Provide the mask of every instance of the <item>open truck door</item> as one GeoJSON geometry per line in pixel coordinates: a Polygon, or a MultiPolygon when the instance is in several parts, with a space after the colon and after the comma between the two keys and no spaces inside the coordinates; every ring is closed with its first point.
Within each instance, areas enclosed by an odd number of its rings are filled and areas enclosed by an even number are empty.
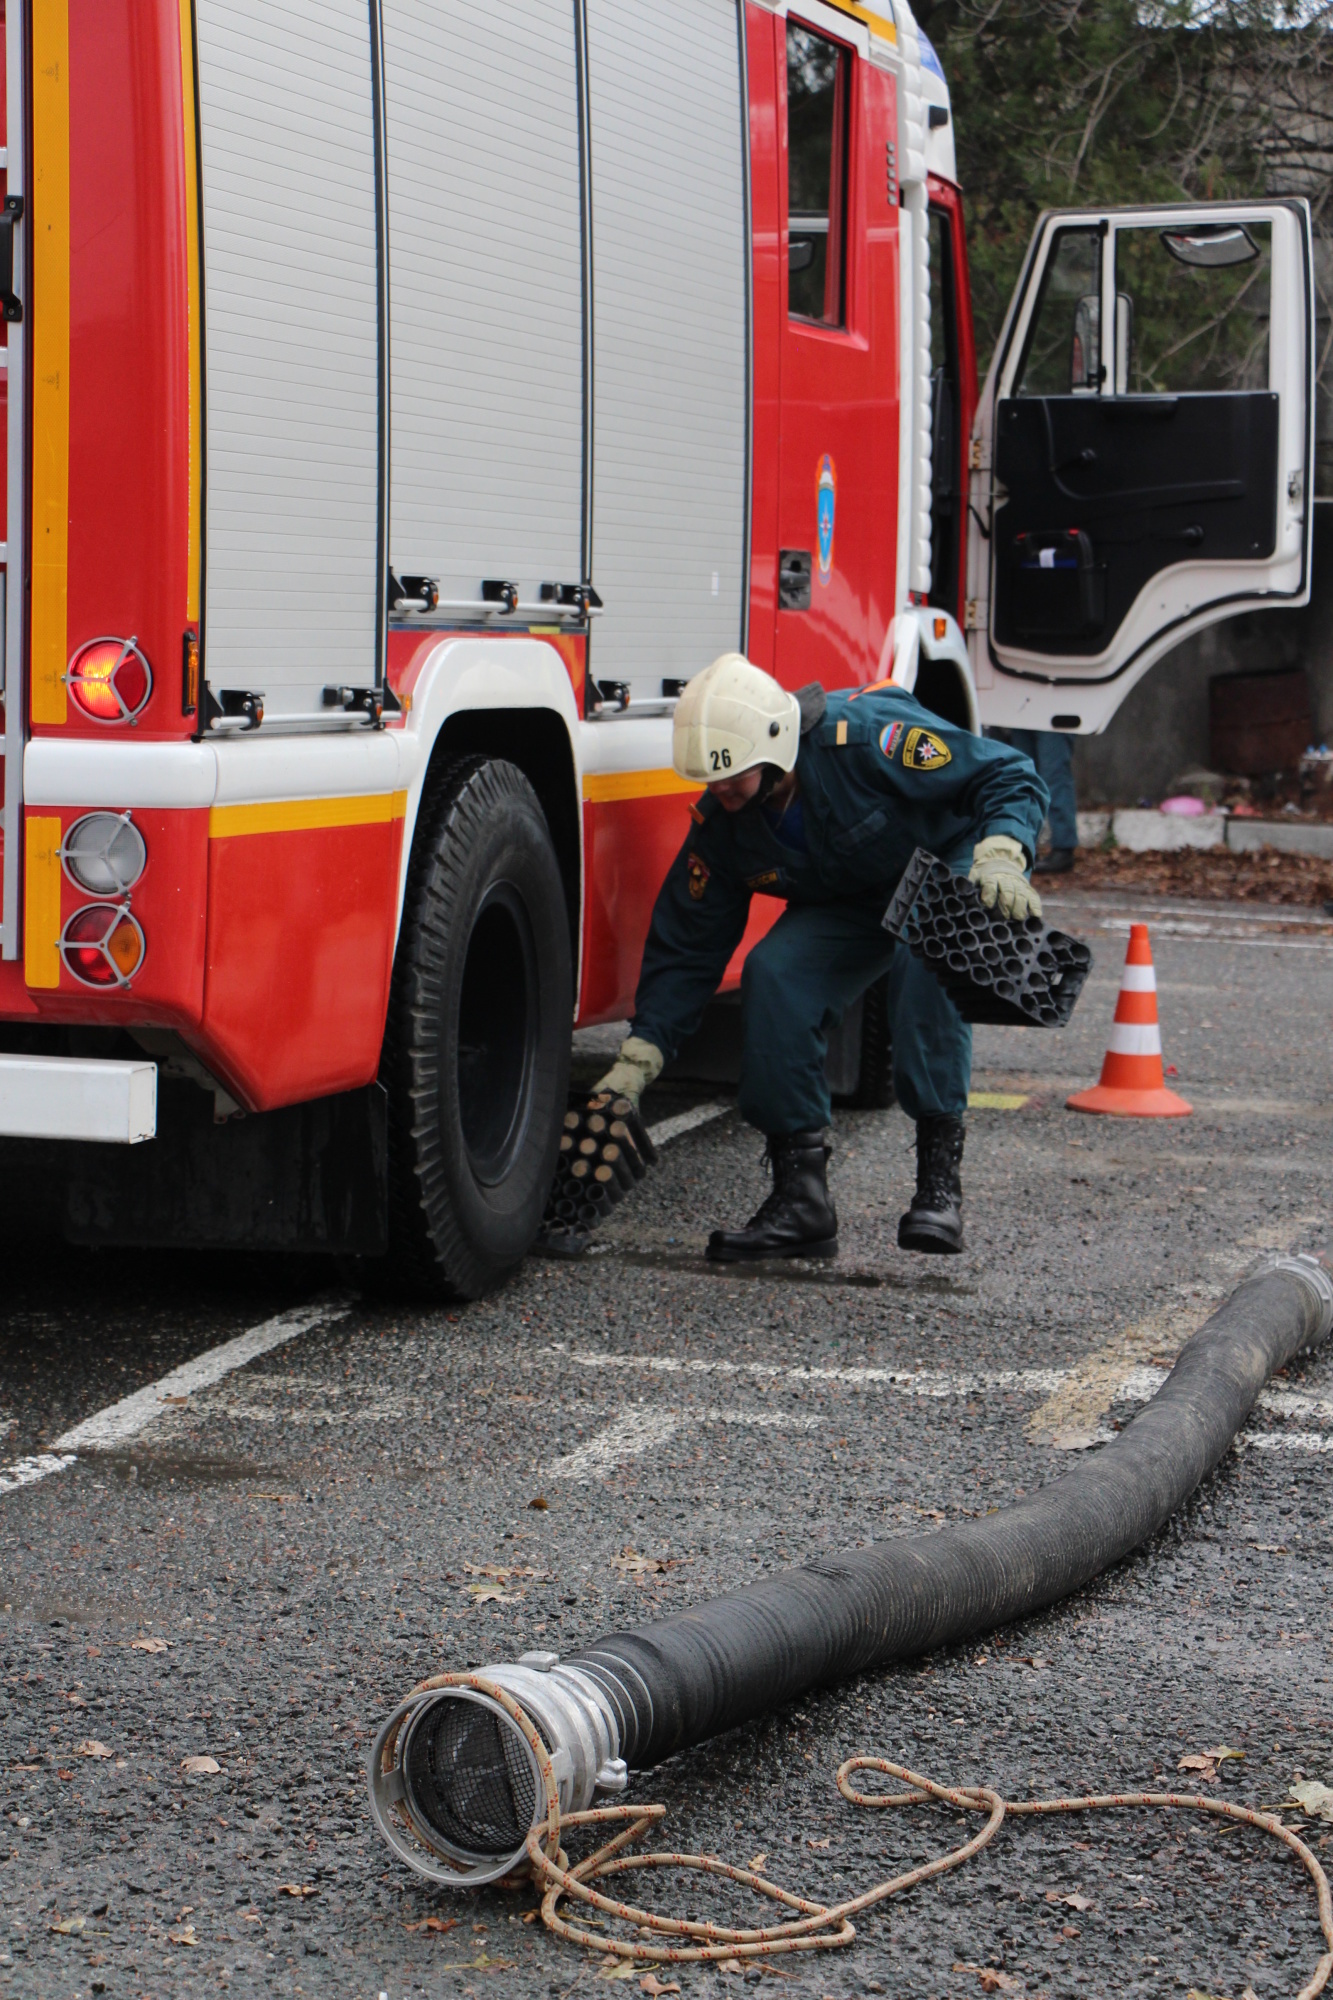
{"type": "Polygon", "coordinates": [[[983,722],[1085,733],[1102,729],[1149,666],[1194,631],[1244,610],[1302,606],[1310,594],[1313,461],[1314,295],[1310,216],[1305,201],[1290,200],[1047,214],[1041,218],[997,348],[973,429],[967,623],[983,722]]]}

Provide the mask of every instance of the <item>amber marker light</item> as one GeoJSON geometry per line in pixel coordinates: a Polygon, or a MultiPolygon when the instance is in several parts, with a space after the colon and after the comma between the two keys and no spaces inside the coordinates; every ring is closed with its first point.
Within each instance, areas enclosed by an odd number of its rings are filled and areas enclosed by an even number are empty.
{"type": "Polygon", "coordinates": [[[127,905],[95,904],[82,906],[66,921],[58,945],[63,962],[74,978],[84,985],[97,988],[122,988],[127,986],[143,962],[146,948],[144,934],[127,905]]]}
{"type": "Polygon", "coordinates": [[[945,638],[947,631],[947,619],[937,616],[933,622],[935,640],[939,641],[945,638]]]}
{"type": "Polygon", "coordinates": [[[134,723],[145,706],[152,689],[152,670],[133,637],[127,640],[105,637],[89,641],[75,655],[64,678],[79,708],[92,720],[105,724],[134,723]]]}

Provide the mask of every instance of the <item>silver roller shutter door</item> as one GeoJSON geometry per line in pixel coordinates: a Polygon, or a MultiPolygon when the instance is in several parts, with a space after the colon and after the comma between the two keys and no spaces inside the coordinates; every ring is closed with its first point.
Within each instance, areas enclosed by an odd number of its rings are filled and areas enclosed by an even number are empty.
{"type": "Polygon", "coordinates": [[[638,0],[587,0],[594,264],[594,458],[592,579],[607,607],[592,627],[592,673],[629,682],[639,696],[659,695],[662,677],[686,678],[741,641],[745,589],[748,363],[746,189],[738,14],[735,0],[677,0],[656,9],[638,0]]]}
{"type": "Polygon", "coordinates": [[[574,0],[383,0],[390,254],[391,398],[390,550],[396,572],[439,577],[442,599],[477,599],[485,578],[514,580],[528,599],[541,581],[573,583],[581,580],[584,464],[582,232],[574,0]]]}
{"type": "Polygon", "coordinates": [[[325,683],[370,684],[375,670],[377,625],[378,424],[377,259],[370,26],[366,0],[301,0],[299,7],[268,0],[196,0],[202,168],[206,431],[205,673],[211,687],[262,688],[271,711],[317,708],[325,683]]]}

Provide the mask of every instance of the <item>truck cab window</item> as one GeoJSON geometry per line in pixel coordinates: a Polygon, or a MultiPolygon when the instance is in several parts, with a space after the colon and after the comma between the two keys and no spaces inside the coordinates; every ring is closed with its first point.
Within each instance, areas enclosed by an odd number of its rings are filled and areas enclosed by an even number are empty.
{"type": "Polygon", "coordinates": [[[1023,361],[1013,393],[1018,397],[1098,394],[1102,379],[1099,318],[1100,273],[1103,232],[1097,228],[1059,230],[1049,254],[1029,332],[1023,361]]]}
{"type": "Polygon", "coordinates": [[[848,51],[814,31],[789,20],[786,35],[787,77],[789,269],[789,313],[794,317],[834,326],[843,324],[844,300],[846,173],[850,59],[848,51]]]}
{"type": "Polygon", "coordinates": [[[1117,390],[1135,395],[1267,390],[1269,383],[1269,335],[1271,264],[1271,224],[1206,224],[1176,228],[1134,227],[1116,230],[1115,257],[1118,317],[1117,390]]]}

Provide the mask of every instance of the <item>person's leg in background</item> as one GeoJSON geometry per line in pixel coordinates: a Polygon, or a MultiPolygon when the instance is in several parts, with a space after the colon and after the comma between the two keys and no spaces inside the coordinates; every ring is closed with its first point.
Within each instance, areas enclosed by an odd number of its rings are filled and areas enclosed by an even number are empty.
{"type": "Polygon", "coordinates": [[[1051,832],[1051,848],[1035,864],[1033,874],[1065,873],[1072,867],[1077,846],[1076,796],[1073,775],[1073,738],[1062,732],[1013,729],[1007,732],[1011,743],[1031,759],[1050,794],[1048,816],[1051,832]]]}

